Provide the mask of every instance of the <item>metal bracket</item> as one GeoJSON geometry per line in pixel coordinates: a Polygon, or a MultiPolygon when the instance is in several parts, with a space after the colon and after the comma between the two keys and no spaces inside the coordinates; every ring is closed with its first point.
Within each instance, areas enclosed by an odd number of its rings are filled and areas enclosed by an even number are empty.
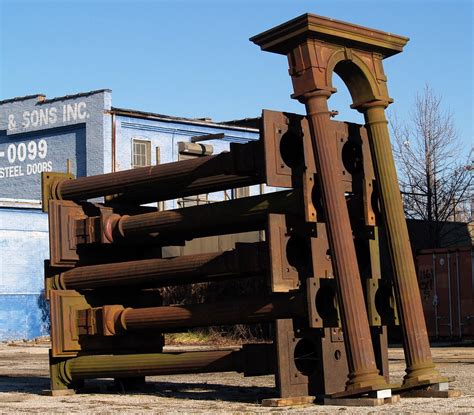
{"type": "Polygon", "coordinates": [[[266,184],[269,186],[289,188],[293,187],[292,172],[293,168],[298,167],[303,171],[304,165],[303,131],[301,125],[304,116],[300,115],[266,110],[262,111],[262,128],[261,135],[264,146],[264,151],[266,175],[266,184]]]}
{"type": "Polygon", "coordinates": [[[102,314],[105,310],[114,314],[122,306],[104,306],[99,309],[92,306],[97,300],[73,290],[51,290],[50,294],[52,353],[52,358],[76,357],[80,352],[97,353],[146,351],[161,352],[164,343],[162,334],[155,331],[151,332],[118,334],[112,333],[106,325],[105,319],[102,314]]]}
{"type": "Polygon", "coordinates": [[[76,220],[87,218],[81,206],[71,201],[55,200],[50,200],[49,213],[49,228],[50,250],[50,266],[63,267],[73,266],[80,259],[76,251],[77,246],[76,235],[76,220]]]}
{"type": "Polygon", "coordinates": [[[48,212],[49,208],[49,200],[56,200],[61,199],[56,190],[57,185],[61,182],[65,180],[70,180],[75,179],[74,175],[70,173],[48,172],[42,172],[41,175],[42,202],[42,208],[43,212],[48,212]]]}
{"type": "Polygon", "coordinates": [[[44,265],[45,287],[45,297],[49,302],[50,298],[50,294],[51,290],[57,290],[62,288],[59,284],[59,277],[61,273],[71,268],[68,267],[55,267],[51,266],[49,260],[45,260],[44,265]]]}
{"type": "Polygon", "coordinates": [[[288,232],[285,217],[285,215],[273,214],[268,214],[268,227],[267,235],[269,247],[269,271],[271,292],[288,292],[297,289],[300,285],[298,270],[288,262],[287,253],[287,244],[289,240],[288,232]]]}
{"type": "Polygon", "coordinates": [[[389,325],[387,326],[399,325],[398,314],[393,289],[391,281],[371,278],[366,280],[366,293],[369,323],[372,326],[378,326],[389,325]]]}
{"type": "Polygon", "coordinates": [[[115,316],[119,313],[124,310],[124,307],[120,305],[103,305],[105,306],[85,309],[77,311],[77,321],[78,331],[80,335],[93,335],[114,336],[118,334],[115,328],[115,316]]]}
{"type": "Polygon", "coordinates": [[[72,201],[60,200],[50,200],[49,213],[50,265],[57,267],[73,267],[80,258],[77,251],[78,245],[86,243],[98,243],[102,242],[103,238],[100,226],[100,219],[101,217],[112,213],[112,208],[94,204],[78,204],[72,201]],[[85,212],[90,207],[95,213],[91,216],[85,212]]]}
{"type": "Polygon", "coordinates": [[[347,360],[343,341],[333,341],[329,328],[323,329],[295,329],[293,320],[285,319],[276,321],[276,336],[275,340],[277,355],[276,383],[282,398],[288,397],[314,395],[320,396],[344,390],[348,373],[347,360]]]}
{"type": "Polygon", "coordinates": [[[52,357],[67,357],[76,356],[81,349],[79,341],[79,332],[76,319],[77,311],[89,308],[91,308],[84,296],[73,290],[51,290],[50,295],[51,321],[52,357]]]}
{"type": "Polygon", "coordinates": [[[335,280],[331,278],[309,278],[306,280],[308,311],[308,322],[310,328],[336,327],[336,328],[341,326],[341,322],[339,308],[337,301],[337,293],[335,280]]]}

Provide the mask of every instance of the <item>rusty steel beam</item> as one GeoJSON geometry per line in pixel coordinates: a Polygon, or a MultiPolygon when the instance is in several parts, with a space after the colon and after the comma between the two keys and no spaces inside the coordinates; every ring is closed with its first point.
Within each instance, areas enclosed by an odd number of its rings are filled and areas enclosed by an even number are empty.
{"type": "Polygon", "coordinates": [[[268,213],[283,213],[292,212],[299,213],[300,197],[300,191],[283,191],[205,205],[173,210],[143,214],[131,216],[114,214],[107,217],[102,228],[106,240],[113,242],[125,238],[137,238],[149,235],[172,239],[184,236],[187,239],[231,233],[236,233],[264,229],[268,213]]]}
{"type": "Polygon", "coordinates": [[[159,287],[171,285],[178,285],[216,280],[263,275],[267,267],[268,255],[264,243],[254,243],[250,244],[237,244],[237,248],[231,251],[192,255],[169,258],[131,261],[116,263],[77,267],[54,276],[53,289],[74,290],[104,288],[130,285],[150,287],[159,287]]]}
{"type": "Polygon", "coordinates": [[[326,74],[327,67],[332,69],[332,63],[324,61],[332,58],[337,50],[342,49],[338,44],[344,36],[363,41],[367,39],[378,42],[379,34],[367,29],[310,14],[306,14],[267,31],[250,39],[264,50],[287,56],[294,93],[292,97],[305,105],[309,123],[313,154],[317,169],[325,217],[332,264],[336,280],[349,368],[349,377],[346,387],[345,396],[356,395],[366,392],[390,388],[377,369],[356,254],[340,171],[336,138],[330,121],[331,113],[328,108],[327,100],[335,90],[332,86],[330,76],[326,74]],[[332,37],[333,43],[325,43],[328,35],[332,37]]]}
{"type": "Polygon", "coordinates": [[[81,356],[65,360],[51,359],[51,381],[53,392],[71,388],[78,380],[98,378],[127,378],[141,376],[220,372],[235,371],[251,375],[263,375],[273,373],[274,367],[273,356],[271,352],[272,344],[264,345],[245,345],[239,350],[221,350],[167,353],[126,354],[116,355],[99,355],[81,356]]]}
{"type": "Polygon", "coordinates": [[[167,331],[182,328],[202,327],[218,325],[245,324],[268,322],[281,318],[304,317],[307,312],[306,298],[303,294],[296,295],[280,294],[268,298],[246,299],[210,304],[178,305],[143,308],[124,308],[119,305],[112,305],[78,311],[78,318],[79,334],[95,334],[101,332],[105,335],[114,335],[130,331],[151,330],[167,331]]]}
{"type": "Polygon", "coordinates": [[[50,198],[76,201],[105,196],[114,196],[114,202],[118,202],[140,204],[177,198],[204,192],[210,192],[246,186],[263,182],[264,176],[260,167],[261,155],[260,142],[253,142],[245,144],[232,144],[232,151],[219,154],[135,169],[69,180],[63,177],[51,181],[50,198]]]}

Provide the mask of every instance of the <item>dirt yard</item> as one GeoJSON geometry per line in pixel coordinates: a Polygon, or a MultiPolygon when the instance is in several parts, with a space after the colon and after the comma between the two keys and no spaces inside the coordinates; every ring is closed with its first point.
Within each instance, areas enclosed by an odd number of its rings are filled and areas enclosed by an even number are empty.
{"type": "MultiPolygon", "coordinates": [[[[49,343],[0,343],[0,413],[143,413],[276,413],[280,412],[297,413],[334,413],[342,411],[349,413],[397,412],[436,413],[474,413],[474,348],[465,347],[445,348],[433,348],[434,358],[444,375],[457,377],[451,386],[462,391],[462,397],[447,399],[404,398],[398,403],[374,408],[364,407],[342,407],[314,405],[294,408],[264,408],[259,403],[262,399],[276,396],[273,376],[247,378],[235,373],[191,375],[179,375],[147,378],[153,386],[153,390],[147,393],[125,394],[108,392],[59,397],[52,397],[45,394],[49,387],[47,354],[49,343]]],[[[389,352],[392,381],[399,381],[404,371],[403,350],[393,347],[389,352]]],[[[107,381],[96,381],[104,388],[107,381]]]]}

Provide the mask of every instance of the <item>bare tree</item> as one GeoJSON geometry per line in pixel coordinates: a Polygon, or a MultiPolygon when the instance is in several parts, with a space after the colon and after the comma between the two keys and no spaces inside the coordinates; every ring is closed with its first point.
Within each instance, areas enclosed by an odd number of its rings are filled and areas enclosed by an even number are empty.
{"type": "Polygon", "coordinates": [[[430,86],[426,85],[423,91],[416,96],[409,123],[403,123],[398,120],[395,113],[391,118],[391,124],[395,159],[398,166],[400,188],[402,192],[407,218],[426,220],[430,225],[431,238],[434,247],[439,247],[449,228],[446,224],[450,221],[458,221],[467,222],[471,220],[472,176],[469,166],[468,149],[464,149],[456,131],[452,113],[442,108],[442,98],[434,92],[430,86]]]}

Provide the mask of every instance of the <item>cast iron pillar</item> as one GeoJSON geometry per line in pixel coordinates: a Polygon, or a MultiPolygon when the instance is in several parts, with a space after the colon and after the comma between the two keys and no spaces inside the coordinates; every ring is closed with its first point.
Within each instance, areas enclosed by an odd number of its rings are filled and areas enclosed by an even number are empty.
{"type": "Polygon", "coordinates": [[[314,40],[310,21],[315,18],[327,22],[318,16],[305,15],[251,39],[263,49],[288,55],[289,64],[294,90],[293,98],[300,100],[306,106],[318,176],[325,213],[332,263],[336,279],[342,315],[342,322],[349,367],[349,377],[346,387],[347,395],[354,395],[372,390],[389,389],[384,379],[379,373],[376,364],[355,250],[338,160],[338,155],[335,136],[331,134],[330,115],[327,104],[328,99],[334,90],[325,79],[321,79],[318,67],[321,62],[321,57],[314,40]]]}
{"type": "Polygon", "coordinates": [[[340,76],[348,88],[353,101],[352,107],[364,113],[368,129],[373,162],[381,200],[383,221],[387,231],[394,274],[395,291],[404,338],[404,347],[407,366],[403,387],[409,388],[436,383],[445,382],[433,365],[409,240],[391,149],[384,109],[393,101],[388,94],[382,60],[401,52],[409,39],[404,37],[314,15],[306,14],[250,39],[266,50],[287,55],[296,97],[303,96],[307,91],[325,89],[335,91],[332,87],[333,72],[340,76]]]}
{"type": "Polygon", "coordinates": [[[381,205],[381,211],[386,232],[394,276],[394,283],[398,309],[404,340],[404,349],[407,366],[403,386],[407,388],[425,384],[432,384],[448,381],[441,377],[432,360],[430,347],[417,279],[403,207],[389,135],[388,124],[385,114],[385,109],[388,105],[388,101],[373,101],[357,106],[358,110],[364,113],[378,186],[381,205]]]}

